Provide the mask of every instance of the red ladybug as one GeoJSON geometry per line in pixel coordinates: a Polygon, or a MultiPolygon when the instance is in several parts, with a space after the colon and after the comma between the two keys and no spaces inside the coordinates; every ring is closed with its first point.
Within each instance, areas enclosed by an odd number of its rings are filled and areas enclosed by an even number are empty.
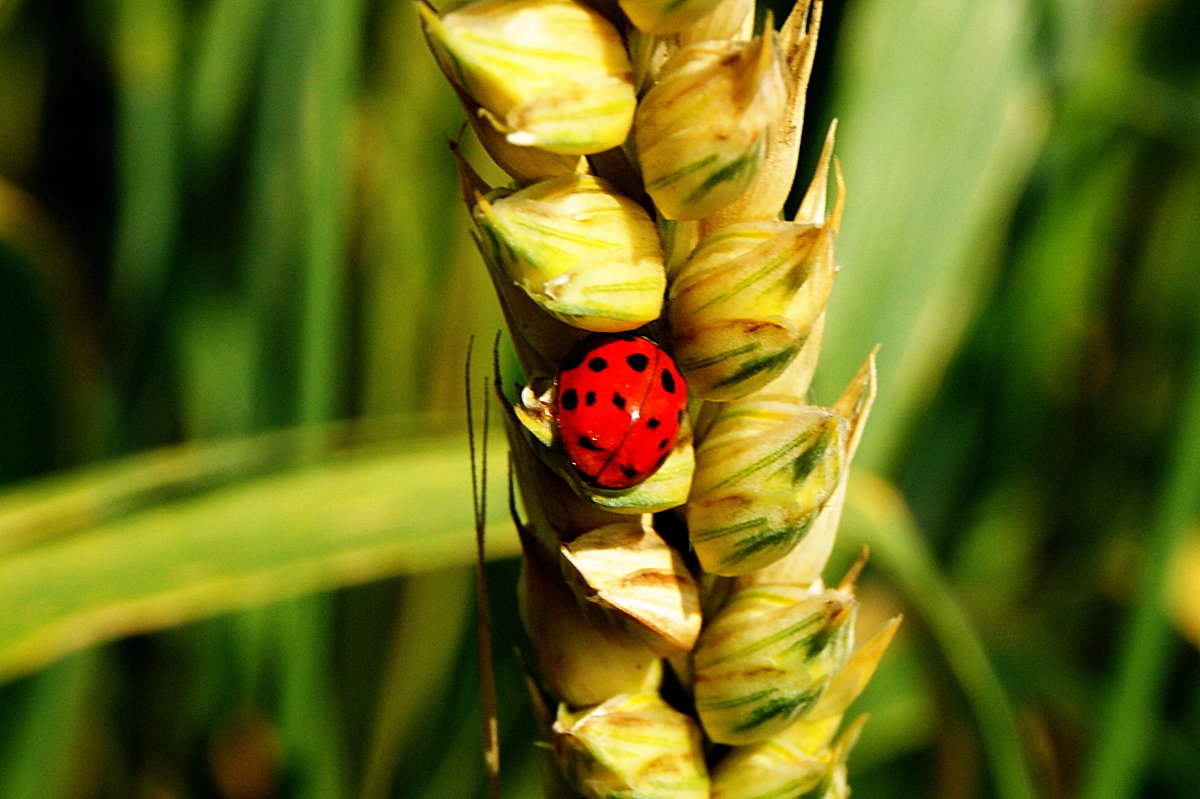
{"type": "Polygon", "coordinates": [[[586,483],[602,489],[624,489],[642,482],[658,469],[672,449],[687,403],[686,384],[670,356],[649,339],[628,334],[593,334],[580,341],[561,364],[554,405],[559,434],[569,460],[586,483]]]}

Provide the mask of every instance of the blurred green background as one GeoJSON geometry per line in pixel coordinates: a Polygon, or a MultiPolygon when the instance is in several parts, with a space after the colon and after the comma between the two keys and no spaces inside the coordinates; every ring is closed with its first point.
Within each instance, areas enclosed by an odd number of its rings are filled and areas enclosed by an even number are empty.
{"type": "MultiPolygon", "coordinates": [[[[459,204],[446,140],[463,116],[425,49],[409,3],[341,0],[0,0],[0,484],[0,799],[75,797],[482,797],[464,370],[471,334],[481,363],[500,320],[459,204]]],[[[832,117],[850,190],[817,399],[829,402],[873,344],[880,342],[880,394],[859,458],[835,570],[866,542],[874,553],[862,585],[863,629],[903,611],[903,630],[857,708],[873,715],[850,765],[855,797],[1200,797],[1200,57],[1200,5],[1186,0],[847,0],[827,6],[808,113],[803,176],[832,117]]],[[[502,448],[492,439],[490,554],[506,797],[536,797],[539,755],[516,654],[514,535],[506,521],[502,448]]]]}

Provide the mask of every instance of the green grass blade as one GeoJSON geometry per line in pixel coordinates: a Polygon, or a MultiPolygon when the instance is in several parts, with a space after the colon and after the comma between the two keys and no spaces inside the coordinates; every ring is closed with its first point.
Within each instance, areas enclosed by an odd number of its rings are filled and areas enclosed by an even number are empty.
{"type": "Polygon", "coordinates": [[[1045,192],[1045,203],[1013,258],[1010,275],[1012,298],[998,323],[1004,330],[1006,390],[1015,396],[1007,402],[1017,416],[998,421],[1019,436],[1023,428],[1035,426],[1029,409],[1038,407],[1040,397],[1053,396],[1062,386],[1082,384],[1090,367],[1087,348],[1097,314],[1105,313],[1104,303],[1118,268],[1111,256],[1121,245],[1122,221],[1128,207],[1127,198],[1134,184],[1135,152],[1120,142],[1084,147],[1071,163],[1050,173],[1053,186],[1045,192]]]}
{"type": "Polygon", "coordinates": [[[879,356],[880,392],[858,460],[881,469],[895,456],[914,414],[929,400],[993,276],[1005,226],[1047,128],[1047,111],[1029,62],[1031,24],[1022,3],[946,0],[908,5],[868,0],[848,7],[835,75],[834,113],[839,119],[837,151],[847,178],[847,208],[838,243],[839,277],[830,302],[818,387],[820,396],[835,396],[873,345],[882,344],[879,356]]]}
{"type": "Polygon", "coordinates": [[[308,44],[312,34],[312,8],[308,3],[276,4],[267,20],[261,80],[253,107],[254,116],[245,187],[242,242],[237,257],[245,278],[243,293],[248,311],[255,316],[246,349],[257,369],[247,377],[254,382],[249,394],[254,398],[253,426],[260,428],[287,425],[295,420],[296,389],[295,385],[298,287],[297,269],[303,254],[302,210],[295,198],[303,197],[302,156],[299,150],[303,97],[296,89],[298,71],[304,68],[308,44]]]}
{"type": "Polygon", "coordinates": [[[994,784],[994,793],[1000,799],[1033,799],[1036,795],[1017,720],[998,676],[969,617],[942,576],[902,498],[891,485],[880,478],[859,470],[853,474],[847,499],[843,544],[868,545],[875,559],[902,590],[939,646],[974,714],[994,784]]]}
{"type": "MultiPolygon", "coordinates": [[[[473,334],[477,341],[490,341],[503,322],[486,272],[469,233],[470,217],[461,200],[455,165],[445,138],[457,135],[465,114],[425,44],[413,5],[391,4],[378,9],[376,44],[371,53],[373,70],[360,111],[361,138],[359,151],[362,261],[358,277],[362,300],[362,406],[367,416],[459,405],[462,392],[461,359],[473,334]],[[447,357],[429,358],[431,351],[447,357]]],[[[464,145],[477,165],[486,161],[469,135],[464,145]]]]}
{"type": "Polygon", "coordinates": [[[179,179],[179,56],[183,32],[182,5],[178,0],[120,0],[114,4],[114,44],[118,90],[117,160],[118,200],[110,300],[118,323],[130,336],[134,354],[145,344],[140,338],[148,332],[140,327],[163,303],[178,223],[181,190],[179,179]]]}
{"type": "MultiPolygon", "coordinates": [[[[337,0],[311,0],[306,11],[312,15],[312,37],[306,54],[299,152],[303,172],[302,253],[299,277],[298,402],[294,418],[301,424],[324,423],[344,412],[347,380],[346,355],[348,289],[347,245],[350,216],[351,143],[353,98],[357,80],[362,3],[337,0]]],[[[329,659],[313,655],[331,650],[334,633],[329,597],[315,596],[296,600],[280,607],[281,695],[281,728],[290,748],[305,762],[306,779],[297,788],[301,799],[345,795],[349,782],[343,724],[329,659]]]]}
{"type": "Polygon", "coordinates": [[[86,714],[87,700],[96,680],[96,657],[80,655],[57,664],[20,685],[7,687],[6,700],[13,700],[12,689],[22,689],[21,702],[3,701],[6,712],[0,727],[0,795],[6,799],[43,799],[67,795],[72,779],[77,776],[67,764],[78,761],[76,751],[86,728],[81,726],[86,714]]]}
{"type": "Polygon", "coordinates": [[[345,368],[348,277],[346,254],[350,219],[351,142],[354,98],[358,73],[359,42],[363,7],[361,0],[318,0],[314,5],[313,43],[306,66],[302,142],[304,181],[304,255],[301,276],[301,321],[299,335],[299,405],[297,422],[322,423],[339,414],[347,372],[345,368]]]}
{"type": "Polygon", "coordinates": [[[425,422],[416,419],[406,422],[382,422],[366,425],[335,424],[320,428],[264,434],[205,443],[196,442],[137,455],[60,474],[0,492],[0,555],[110,522],[132,512],[268,474],[302,466],[314,457],[330,457],[369,446],[406,446],[402,443],[425,422]]]}
{"type": "Polygon", "coordinates": [[[263,24],[272,0],[214,0],[204,5],[194,29],[194,53],[188,91],[188,142],[192,157],[201,164],[210,164],[218,153],[224,152],[230,145],[238,124],[238,112],[248,103],[256,54],[261,46],[263,24]]]}
{"type": "Polygon", "coordinates": [[[1200,388],[1200,362],[1194,356],[1164,484],[1146,548],[1134,606],[1120,644],[1114,682],[1101,715],[1101,724],[1083,776],[1081,796],[1085,799],[1120,799],[1137,795],[1140,778],[1150,758],[1156,728],[1160,721],[1159,704],[1165,690],[1173,633],[1164,605],[1164,587],[1172,556],[1195,523],[1200,497],[1200,388]]]}
{"type": "MultiPolygon", "coordinates": [[[[0,681],[31,671],[73,650],[132,633],[164,628],[202,617],[367,580],[471,562],[473,546],[469,480],[462,440],[456,437],[403,446],[354,446],[313,461],[211,487],[206,481],[219,467],[206,471],[191,463],[186,449],[91,471],[82,477],[0,498],[0,540],[27,542],[0,554],[0,606],[15,610],[0,616],[0,681]],[[25,529],[39,518],[58,528],[50,539],[25,529]],[[126,476],[140,473],[144,483],[135,494],[119,488],[126,476]],[[162,458],[164,480],[154,485],[155,457],[162,458]],[[178,474],[190,473],[193,478],[179,483],[178,474]]],[[[488,494],[499,499],[489,510],[492,555],[503,556],[518,551],[503,504],[505,474],[496,469],[488,494]]],[[[198,453],[215,465],[222,463],[221,447],[198,453]]],[[[228,452],[235,453],[246,443],[233,441],[228,452]]]]}
{"type": "MultiPolygon", "coordinates": [[[[380,687],[374,724],[362,774],[362,784],[357,794],[362,799],[381,799],[393,795],[395,774],[402,764],[400,756],[412,744],[410,737],[415,725],[423,718],[438,717],[447,690],[456,690],[447,676],[452,674],[462,641],[468,632],[475,597],[473,572],[465,568],[440,571],[405,581],[397,622],[386,652],[386,665],[380,687]]],[[[475,675],[462,675],[463,681],[477,682],[475,675]]]]}
{"type": "Polygon", "coordinates": [[[321,799],[346,795],[349,781],[343,719],[331,671],[332,625],[333,608],[328,595],[300,597],[272,609],[279,657],[279,679],[275,689],[279,694],[279,725],[286,749],[305,765],[300,771],[304,776],[291,792],[298,799],[321,799]]]}

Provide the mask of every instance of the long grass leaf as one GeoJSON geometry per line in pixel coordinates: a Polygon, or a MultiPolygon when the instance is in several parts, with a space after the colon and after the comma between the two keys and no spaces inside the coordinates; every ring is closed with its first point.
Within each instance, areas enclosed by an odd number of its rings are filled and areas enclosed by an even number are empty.
{"type": "Polygon", "coordinates": [[[162,309],[178,223],[181,190],[179,168],[179,65],[184,13],[179,0],[121,0],[114,4],[114,46],[118,86],[117,165],[118,210],[110,287],[112,311],[137,359],[146,341],[148,317],[162,309]]]}
{"type": "Polygon", "coordinates": [[[21,689],[23,702],[0,702],[7,709],[0,730],[0,739],[5,743],[0,749],[0,795],[8,799],[41,799],[66,795],[75,774],[63,765],[76,761],[76,749],[85,730],[81,727],[88,696],[96,677],[96,657],[81,655],[63,661],[21,684],[7,687],[6,701],[13,699],[12,688],[21,689]]]}
{"type": "Polygon", "coordinates": [[[214,0],[205,5],[195,26],[193,46],[195,53],[189,78],[188,107],[188,142],[193,157],[203,164],[209,164],[216,154],[229,146],[236,131],[238,112],[248,103],[254,72],[252,67],[261,43],[263,24],[272,0],[214,0]]]}
{"type": "Polygon", "coordinates": [[[455,166],[446,142],[463,124],[463,110],[426,49],[413,7],[399,3],[378,10],[379,45],[372,54],[378,76],[367,89],[362,109],[361,176],[362,207],[363,387],[362,404],[367,415],[461,406],[461,364],[470,336],[487,342],[502,323],[492,289],[469,234],[469,216],[460,201],[455,166]]]}
{"type": "Polygon", "coordinates": [[[301,154],[304,173],[304,247],[299,345],[299,423],[324,423],[337,414],[346,381],[346,311],[349,285],[346,253],[350,220],[350,152],[354,99],[357,82],[363,7],[361,0],[318,0],[315,4],[313,39],[306,70],[301,154]]]}
{"type": "MultiPolygon", "coordinates": [[[[298,403],[295,420],[303,424],[323,423],[345,411],[349,370],[346,366],[349,276],[347,252],[350,217],[350,151],[354,94],[358,76],[363,2],[337,0],[312,0],[312,38],[306,56],[300,150],[303,173],[302,258],[300,277],[298,356],[298,403]]],[[[307,764],[307,780],[298,788],[301,797],[345,796],[349,780],[343,724],[329,659],[312,655],[333,648],[332,610],[325,596],[300,598],[282,608],[282,678],[280,686],[283,734],[307,764]]]]}
{"type": "Polygon", "coordinates": [[[947,0],[902,5],[877,1],[854,4],[843,27],[834,111],[840,119],[838,150],[848,185],[847,215],[840,235],[838,256],[842,269],[830,305],[818,388],[843,385],[867,351],[878,343],[881,392],[858,461],[879,468],[893,458],[915,411],[928,401],[992,277],[1003,230],[1047,127],[1046,109],[1029,63],[1030,25],[1024,3],[947,0]]]}
{"type": "Polygon", "coordinates": [[[312,31],[312,3],[277,4],[268,20],[260,89],[253,107],[255,115],[245,188],[244,239],[239,259],[245,276],[244,293],[248,310],[255,317],[247,348],[257,368],[247,378],[254,381],[251,393],[255,400],[254,426],[262,428],[289,424],[295,419],[296,390],[295,386],[298,288],[298,265],[302,257],[303,218],[297,198],[303,196],[301,140],[302,94],[296,90],[297,70],[302,70],[312,31]]]}
{"type": "MultiPolygon", "coordinates": [[[[357,447],[314,462],[206,490],[202,480],[189,486],[175,480],[180,470],[198,472],[176,462],[161,485],[147,484],[139,495],[129,495],[115,488],[121,479],[99,470],[79,480],[63,482],[64,513],[55,515],[55,493],[31,491],[38,517],[60,525],[54,538],[0,554],[0,606],[10,610],[0,617],[0,679],[10,679],[84,646],[136,632],[159,629],[206,616],[381,577],[469,563],[473,550],[469,478],[459,438],[400,448],[357,447]],[[89,485],[116,505],[88,502],[89,485]],[[71,526],[72,508],[86,512],[71,526]],[[88,509],[101,519],[93,524],[88,509]]],[[[493,557],[515,554],[516,543],[503,507],[489,508],[493,557]]],[[[0,501],[0,541],[30,521],[29,509],[11,497],[0,501]]],[[[131,466],[120,462],[111,468],[116,475],[130,473],[131,466]]],[[[490,485],[490,496],[504,497],[503,484],[490,485]]],[[[37,533],[17,533],[24,541],[39,540],[37,533]]],[[[165,461],[187,457],[169,453],[165,461]]]]}
{"type": "Polygon", "coordinates": [[[373,730],[362,774],[362,784],[357,795],[362,799],[381,799],[394,794],[393,783],[397,770],[402,767],[401,753],[411,746],[413,729],[420,719],[438,715],[452,681],[448,680],[460,651],[460,643],[467,634],[474,599],[473,574],[466,569],[451,569],[411,578],[405,582],[398,619],[384,657],[386,664],[378,698],[373,730]]]}

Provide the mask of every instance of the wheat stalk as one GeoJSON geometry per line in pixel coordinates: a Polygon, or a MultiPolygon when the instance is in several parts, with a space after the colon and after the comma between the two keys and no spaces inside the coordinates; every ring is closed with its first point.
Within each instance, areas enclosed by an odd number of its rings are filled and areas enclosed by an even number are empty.
{"type": "Polygon", "coordinates": [[[816,171],[794,219],[781,217],[795,172],[806,89],[821,19],[821,0],[800,0],[777,32],[770,17],[756,35],[753,0],[594,0],[482,0],[437,11],[422,2],[417,5],[431,49],[465,106],[473,131],[513,184],[490,187],[459,157],[463,193],[526,383],[505,417],[524,514],[517,521],[523,547],[520,607],[533,644],[534,696],[557,767],[549,794],[592,797],[842,797],[849,794],[844,764],[865,719],[842,719],[870,677],[896,629],[896,618],[855,648],[857,565],[834,586],[821,578],[838,526],[849,467],[876,391],[873,352],[840,397],[829,406],[812,405],[808,390],[819,355],[845,193],[831,127],[816,171]],[[670,456],[653,476],[628,490],[599,490],[580,478],[564,459],[552,412],[556,364],[587,331],[631,331],[654,337],[672,353],[689,383],[692,403],[670,456]],[[837,190],[831,206],[827,193],[831,173],[837,190]]]}

